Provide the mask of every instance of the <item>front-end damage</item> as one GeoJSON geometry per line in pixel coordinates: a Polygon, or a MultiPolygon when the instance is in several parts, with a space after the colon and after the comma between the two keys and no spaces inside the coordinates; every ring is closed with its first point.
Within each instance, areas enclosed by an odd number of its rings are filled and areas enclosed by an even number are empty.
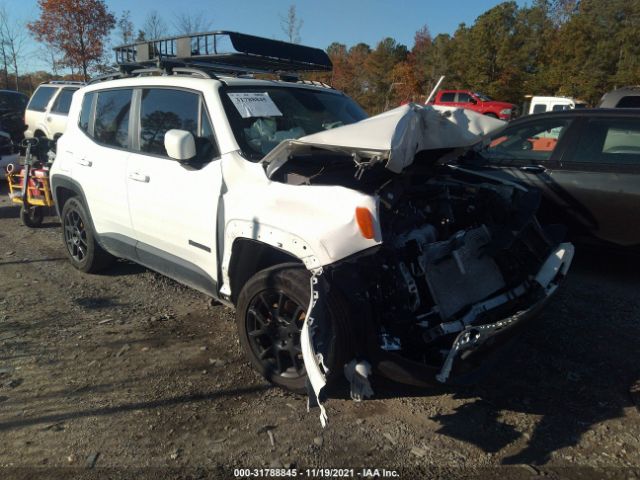
{"type": "Polygon", "coordinates": [[[368,378],[372,370],[402,382],[418,385],[454,382],[476,369],[483,354],[537,313],[565,277],[573,256],[573,245],[561,242],[562,229],[540,226],[535,216],[540,200],[539,193],[492,177],[443,164],[442,159],[458,148],[469,146],[498,125],[487,123],[470,112],[460,115],[411,106],[377,121],[369,120],[281,145],[267,161],[267,172],[271,180],[292,185],[341,185],[373,196],[377,203],[376,229],[382,236],[378,245],[311,272],[311,299],[301,337],[302,351],[309,381],[310,405],[320,405],[322,425],[327,421],[323,403],[328,372],[325,364],[331,339],[326,300],[332,288],[348,298],[355,357],[344,369],[356,400],[372,394],[368,378]],[[361,125],[370,121],[373,131],[368,137],[361,125]]]}

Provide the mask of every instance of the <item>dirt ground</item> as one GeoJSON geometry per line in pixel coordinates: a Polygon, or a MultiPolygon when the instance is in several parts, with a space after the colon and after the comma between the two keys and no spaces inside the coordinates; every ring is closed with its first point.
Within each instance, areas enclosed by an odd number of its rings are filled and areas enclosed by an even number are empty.
{"type": "Polygon", "coordinates": [[[315,476],[307,468],[356,468],[354,476],[362,476],[361,468],[395,469],[402,478],[504,477],[523,478],[640,478],[640,414],[632,391],[640,389],[640,259],[581,249],[567,283],[506,359],[476,386],[462,389],[410,389],[374,379],[375,399],[357,404],[343,392],[328,401],[329,427],[321,429],[317,411],[306,412],[306,399],[270,386],[252,371],[239,346],[232,310],[211,304],[206,297],[136,265],[121,262],[101,276],[77,273],[66,260],[58,220],[50,216],[42,229],[32,230],[20,225],[18,210],[7,202],[6,189],[0,189],[0,478],[68,477],[81,478],[234,478],[234,468],[298,468],[298,476],[315,476]]]}

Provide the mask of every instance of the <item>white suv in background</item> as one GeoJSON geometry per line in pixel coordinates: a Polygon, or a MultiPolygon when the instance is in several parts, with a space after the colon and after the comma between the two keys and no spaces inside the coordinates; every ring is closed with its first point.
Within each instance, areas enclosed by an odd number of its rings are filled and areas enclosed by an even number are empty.
{"type": "MultiPolygon", "coordinates": [[[[162,75],[155,68],[91,84],[74,94],[66,133],[58,141],[57,156],[51,171],[52,189],[63,226],[63,238],[71,264],[85,272],[97,272],[117,257],[131,259],[235,307],[240,342],[255,368],[272,382],[295,391],[306,391],[321,401],[326,381],[345,370],[357,398],[370,392],[366,377],[374,370],[398,380],[420,385],[455,379],[463,352],[475,359],[494,336],[508,331],[536,313],[557,287],[571,262],[572,248],[536,222],[537,193],[486,174],[441,164],[443,156],[457,147],[470,145],[502,122],[460,109],[410,105],[370,118],[348,96],[326,86],[286,80],[271,81],[227,76],[202,69],[178,68],[174,59],[162,75]]],[[[275,55],[315,55],[314,62],[330,62],[323,51],[225,31],[207,35],[228,36],[239,52],[222,60],[226,69],[231,61],[258,61],[242,54],[253,49],[269,56],[260,66],[273,65],[275,55]]]]}
{"type": "Polygon", "coordinates": [[[84,84],[82,82],[60,81],[50,81],[40,85],[33,94],[26,108],[25,115],[25,121],[26,127],[25,138],[40,137],[45,137],[52,140],[55,140],[64,133],[73,94],[84,84]]]}

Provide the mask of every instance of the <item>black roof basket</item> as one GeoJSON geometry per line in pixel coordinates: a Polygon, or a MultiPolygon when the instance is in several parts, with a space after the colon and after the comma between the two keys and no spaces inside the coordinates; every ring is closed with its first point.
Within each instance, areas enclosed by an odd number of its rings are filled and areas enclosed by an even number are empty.
{"type": "Polygon", "coordinates": [[[330,71],[333,65],[326,52],[320,49],[229,31],[214,31],[152,40],[116,47],[116,61],[123,72],[144,67],[155,66],[167,69],[174,67],[194,67],[207,70],[237,74],[298,72],[315,71],[330,71]]]}

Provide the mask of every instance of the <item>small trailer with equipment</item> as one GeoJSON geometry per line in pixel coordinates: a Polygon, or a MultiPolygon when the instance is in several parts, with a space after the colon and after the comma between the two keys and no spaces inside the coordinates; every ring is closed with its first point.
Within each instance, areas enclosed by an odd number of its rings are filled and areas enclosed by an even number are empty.
{"type": "Polygon", "coordinates": [[[22,140],[21,149],[25,154],[18,157],[18,165],[12,163],[7,166],[7,179],[9,187],[9,197],[13,203],[21,205],[20,219],[26,227],[35,228],[41,226],[46,210],[54,205],[49,180],[49,168],[55,157],[52,147],[55,143],[44,138],[31,138],[22,140]]]}

